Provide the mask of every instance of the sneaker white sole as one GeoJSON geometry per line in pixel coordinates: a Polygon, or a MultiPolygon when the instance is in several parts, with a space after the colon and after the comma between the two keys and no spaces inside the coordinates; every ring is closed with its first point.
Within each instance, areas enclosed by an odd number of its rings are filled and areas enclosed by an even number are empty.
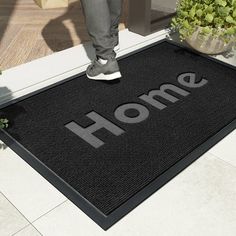
{"type": "Polygon", "coordinates": [[[120,45],[119,44],[114,47],[114,51],[116,51],[116,52],[120,50],[120,45]]]}
{"type": "Polygon", "coordinates": [[[122,77],[120,72],[116,72],[108,75],[102,73],[96,76],[92,76],[94,77],[87,75],[89,74],[86,74],[89,79],[94,80],[104,80],[108,81],[117,79],[122,77]]]}

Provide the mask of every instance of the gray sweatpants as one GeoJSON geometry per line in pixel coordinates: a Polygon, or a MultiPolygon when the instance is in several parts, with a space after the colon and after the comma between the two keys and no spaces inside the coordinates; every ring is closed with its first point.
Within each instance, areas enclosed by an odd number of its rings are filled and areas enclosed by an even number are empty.
{"type": "Polygon", "coordinates": [[[118,42],[118,27],[121,14],[122,6],[122,0],[81,0],[81,2],[84,14],[88,32],[91,38],[94,47],[96,51],[96,55],[104,59],[114,58],[117,55],[114,51],[114,47],[118,42]]]}

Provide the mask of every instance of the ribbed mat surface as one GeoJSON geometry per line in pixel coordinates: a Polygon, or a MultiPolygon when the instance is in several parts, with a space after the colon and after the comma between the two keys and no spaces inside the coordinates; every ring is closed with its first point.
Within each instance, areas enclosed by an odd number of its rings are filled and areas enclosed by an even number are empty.
{"type": "Polygon", "coordinates": [[[102,212],[107,215],[120,206],[161,174],[236,118],[236,71],[223,65],[212,61],[165,41],[157,45],[130,56],[119,61],[120,67],[123,77],[120,81],[111,83],[92,81],[87,79],[84,75],[32,96],[2,109],[0,113],[7,117],[12,122],[7,132],[49,168],[102,212]],[[97,121],[98,126],[93,128],[99,130],[89,135],[87,129],[82,136],[78,135],[81,130],[94,124],[93,118],[97,121]],[[86,136],[91,142],[86,141],[86,136]],[[91,135],[97,139],[91,139],[91,135]],[[77,134],[73,130],[77,129],[77,134]]]}

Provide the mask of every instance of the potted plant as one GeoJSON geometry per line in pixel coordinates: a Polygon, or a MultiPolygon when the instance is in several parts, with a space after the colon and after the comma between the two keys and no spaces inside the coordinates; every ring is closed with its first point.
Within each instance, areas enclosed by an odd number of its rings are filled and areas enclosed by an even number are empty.
{"type": "Polygon", "coordinates": [[[208,54],[218,54],[227,51],[236,46],[236,0],[179,0],[177,3],[176,16],[172,18],[171,22],[171,26],[172,30],[179,32],[180,40],[182,41],[184,40],[191,46],[196,50],[208,54]]]}

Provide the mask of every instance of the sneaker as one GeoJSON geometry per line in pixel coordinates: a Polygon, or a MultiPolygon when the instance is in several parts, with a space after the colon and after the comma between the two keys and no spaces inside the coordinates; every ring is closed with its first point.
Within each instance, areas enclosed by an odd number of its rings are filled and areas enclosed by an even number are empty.
{"type": "Polygon", "coordinates": [[[118,64],[115,58],[114,59],[110,59],[104,64],[100,63],[98,59],[94,60],[92,64],[87,68],[86,74],[89,79],[96,80],[112,80],[116,79],[121,78],[121,75],[118,64]]]}

